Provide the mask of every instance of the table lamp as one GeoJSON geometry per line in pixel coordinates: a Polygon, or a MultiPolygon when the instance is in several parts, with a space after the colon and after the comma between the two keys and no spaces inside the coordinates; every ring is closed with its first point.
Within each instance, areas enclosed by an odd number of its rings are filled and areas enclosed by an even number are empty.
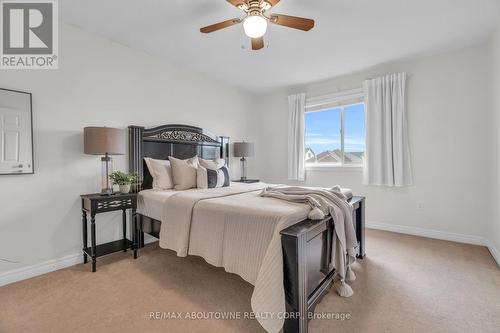
{"type": "Polygon", "coordinates": [[[241,160],[241,181],[245,181],[247,180],[246,173],[246,157],[253,157],[254,155],[254,145],[253,143],[245,142],[236,142],[235,141],[233,149],[235,158],[236,157],[241,157],[240,162],[241,160]]]}
{"type": "Polygon", "coordinates": [[[101,193],[104,195],[113,195],[113,189],[109,177],[113,171],[113,162],[110,155],[122,155],[126,152],[124,131],[116,128],[102,127],[84,127],[84,153],[92,155],[104,155],[101,159],[102,166],[101,173],[101,185],[102,189],[101,193]]]}

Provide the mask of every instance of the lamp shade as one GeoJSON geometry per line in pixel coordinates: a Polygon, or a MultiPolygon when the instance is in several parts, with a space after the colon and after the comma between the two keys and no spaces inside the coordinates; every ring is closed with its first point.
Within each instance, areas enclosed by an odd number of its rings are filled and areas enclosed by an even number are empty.
{"type": "Polygon", "coordinates": [[[234,145],[234,156],[237,157],[253,157],[254,155],[254,145],[253,143],[245,142],[235,142],[234,145]]]}
{"type": "Polygon", "coordinates": [[[103,155],[107,154],[112,155],[123,155],[126,151],[125,138],[124,131],[116,128],[102,127],[84,127],[84,153],[94,155],[103,155]]]}

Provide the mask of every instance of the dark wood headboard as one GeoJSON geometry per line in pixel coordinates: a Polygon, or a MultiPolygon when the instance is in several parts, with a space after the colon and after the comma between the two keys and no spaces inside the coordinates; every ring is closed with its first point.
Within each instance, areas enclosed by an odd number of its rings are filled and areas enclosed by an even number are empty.
{"type": "Polygon", "coordinates": [[[129,126],[128,130],[129,134],[129,172],[136,172],[139,178],[137,191],[152,188],[152,178],[144,162],[144,157],[148,157],[156,159],[166,159],[170,156],[183,159],[189,158],[197,155],[205,159],[224,158],[229,166],[229,137],[220,136],[216,136],[201,128],[185,125],[165,125],[152,128],[146,128],[139,126],[129,126]]]}

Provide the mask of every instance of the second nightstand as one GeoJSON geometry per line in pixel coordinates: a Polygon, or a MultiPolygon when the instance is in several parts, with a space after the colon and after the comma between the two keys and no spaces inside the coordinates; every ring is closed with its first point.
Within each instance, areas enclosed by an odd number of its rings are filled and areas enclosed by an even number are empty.
{"type": "Polygon", "coordinates": [[[137,193],[121,194],[123,193],[117,193],[113,195],[90,194],[81,195],[82,203],[82,216],[83,238],[83,249],[84,263],[87,263],[87,256],[92,257],[92,272],[96,272],[96,258],[105,255],[120,251],[126,252],[127,249],[134,249],[134,258],[137,258],[136,233],[137,226],[136,221],[137,193]],[[122,210],[123,239],[98,245],[96,245],[95,218],[96,214],[118,210],[122,210]],[[132,240],[128,239],[126,235],[126,209],[132,209],[132,240]],[[91,246],[88,248],[87,225],[87,214],[90,214],[91,220],[91,246]]]}
{"type": "Polygon", "coordinates": [[[258,179],[248,179],[244,180],[239,179],[235,180],[232,180],[232,182],[247,183],[256,183],[261,181],[258,179]]]}

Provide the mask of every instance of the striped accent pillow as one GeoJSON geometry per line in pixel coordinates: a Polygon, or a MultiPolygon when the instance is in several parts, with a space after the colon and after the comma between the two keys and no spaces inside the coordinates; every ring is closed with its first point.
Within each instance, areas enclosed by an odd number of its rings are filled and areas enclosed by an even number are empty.
{"type": "Polygon", "coordinates": [[[229,186],[230,182],[228,169],[224,166],[216,170],[204,167],[200,165],[197,170],[197,187],[200,189],[214,188],[225,187],[229,186]]]}

